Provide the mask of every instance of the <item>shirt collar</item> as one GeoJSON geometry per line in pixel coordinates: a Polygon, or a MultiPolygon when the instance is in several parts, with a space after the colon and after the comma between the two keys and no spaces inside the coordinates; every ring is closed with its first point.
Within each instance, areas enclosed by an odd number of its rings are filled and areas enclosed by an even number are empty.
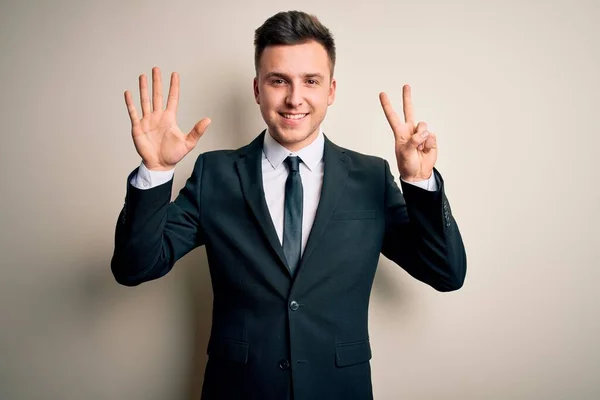
{"type": "Polygon", "coordinates": [[[322,160],[324,152],[324,136],[321,128],[319,128],[319,133],[317,137],[312,143],[296,152],[292,152],[276,141],[270,134],[268,130],[264,136],[263,151],[267,159],[274,169],[277,169],[286,158],[291,155],[300,157],[303,163],[312,171],[317,167],[318,163],[322,160]]]}

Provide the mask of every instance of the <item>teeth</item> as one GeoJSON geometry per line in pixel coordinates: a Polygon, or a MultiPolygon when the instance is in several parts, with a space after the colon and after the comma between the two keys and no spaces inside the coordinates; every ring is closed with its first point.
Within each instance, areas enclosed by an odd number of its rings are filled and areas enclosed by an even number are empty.
{"type": "Polygon", "coordinates": [[[283,114],[283,116],[287,119],[299,119],[303,118],[308,114],[283,114]]]}

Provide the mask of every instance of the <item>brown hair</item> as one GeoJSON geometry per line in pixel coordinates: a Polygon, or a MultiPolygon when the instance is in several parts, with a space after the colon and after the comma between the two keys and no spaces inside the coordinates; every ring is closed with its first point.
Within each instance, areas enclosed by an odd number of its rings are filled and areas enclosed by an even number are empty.
{"type": "Polygon", "coordinates": [[[321,44],[327,52],[330,64],[331,77],[333,74],[336,56],[335,53],[335,46],[333,37],[330,31],[320,22],[316,16],[299,11],[288,11],[286,12],[280,12],[267,19],[255,32],[254,44],[255,48],[255,68],[257,75],[260,58],[265,48],[270,45],[287,45],[300,44],[313,40],[321,44]]]}

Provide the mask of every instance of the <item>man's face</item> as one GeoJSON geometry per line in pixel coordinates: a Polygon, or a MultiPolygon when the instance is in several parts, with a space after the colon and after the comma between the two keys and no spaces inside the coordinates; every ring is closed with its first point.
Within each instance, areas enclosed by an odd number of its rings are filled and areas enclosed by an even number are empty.
{"type": "Polygon", "coordinates": [[[256,101],[260,106],[261,113],[273,138],[291,151],[296,151],[311,143],[318,135],[320,126],[325,117],[329,105],[333,104],[335,98],[336,80],[330,78],[330,70],[328,54],[322,45],[313,40],[303,44],[267,46],[262,53],[259,64],[258,75],[254,80],[254,92],[256,101]]]}

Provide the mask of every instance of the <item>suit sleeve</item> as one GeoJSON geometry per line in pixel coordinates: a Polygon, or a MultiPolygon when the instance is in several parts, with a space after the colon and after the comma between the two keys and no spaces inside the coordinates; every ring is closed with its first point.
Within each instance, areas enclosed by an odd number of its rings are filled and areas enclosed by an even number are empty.
{"type": "Polygon", "coordinates": [[[174,202],[170,202],[172,190],[173,180],[145,191],[134,187],[130,182],[137,169],[132,172],[127,179],[127,192],[124,206],[121,211],[116,225],[114,253],[111,262],[111,270],[117,282],[127,286],[135,286],[141,283],[162,277],[171,270],[175,262],[196,247],[204,244],[204,236],[201,224],[201,186],[203,166],[203,158],[201,154],[196,161],[193,172],[174,202]]]}
{"type": "Polygon", "coordinates": [[[457,290],[463,285],[466,273],[466,251],[457,225],[452,215],[449,203],[444,191],[444,183],[438,171],[434,169],[438,184],[438,191],[429,191],[401,182],[402,193],[390,173],[389,164],[385,160],[385,210],[386,226],[382,254],[399,265],[415,278],[442,292],[457,290]]]}

